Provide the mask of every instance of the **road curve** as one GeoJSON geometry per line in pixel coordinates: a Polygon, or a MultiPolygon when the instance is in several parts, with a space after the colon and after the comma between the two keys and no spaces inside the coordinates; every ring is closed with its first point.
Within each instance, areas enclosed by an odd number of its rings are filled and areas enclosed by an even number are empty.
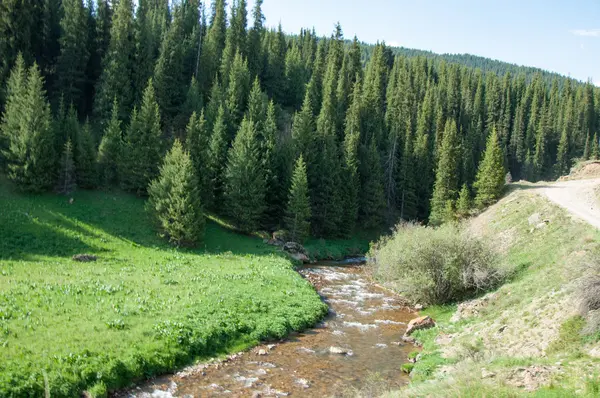
{"type": "Polygon", "coordinates": [[[572,214],[584,220],[600,230],[600,201],[595,191],[600,185],[600,178],[592,179],[564,181],[549,183],[538,183],[539,187],[532,187],[533,190],[549,199],[551,201],[570,212],[572,214]]]}

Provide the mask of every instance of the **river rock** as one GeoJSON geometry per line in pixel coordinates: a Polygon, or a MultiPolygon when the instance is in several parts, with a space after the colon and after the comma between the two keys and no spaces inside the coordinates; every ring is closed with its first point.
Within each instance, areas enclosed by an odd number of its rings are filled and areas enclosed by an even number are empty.
{"type": "Polygon", "coordinates": [[[409,322],[405,335],[407,337],[416,331],[431,328],[436,326],[435,322],[431,317],[427,316],[422,316],[424,317],[419,317],[414,319],[409,322]]]}
{"type": "Polygon", "coordinates": [[[93,262],[97,260],[97,256],[88,254],[77,254],[71,257],[73,261],[82,262],[93,262]]]}
{"type": "Polygon", "coordinates": [[[340,347],[331,346],[329,349],[329,351],[331,354],[335,354],[344,355],[348,354],[348,350],[345,349],[340,347]]]}
{"type": "Polygon", "coordinates": [[[262,349],[258,350],[257,354],[261,356],[267,355],[268,354],[266,350],[265,349],[262,349]]]}
{"type": "Polygon", "coordinates": [[[484,368],[483,368],[481,372],[481,378],[483,379],[492,378],[496,376],[497,375],[493,372],[489,371],[484,368]]]}
{"type": "Polygon", "coordinates": [[[301,244],[294,242],[288,242],[283,245],[283,250],[289,253],[291,257],[297,260],[305,263],[309,262],[308,254],[305,248],[301,244]]]}

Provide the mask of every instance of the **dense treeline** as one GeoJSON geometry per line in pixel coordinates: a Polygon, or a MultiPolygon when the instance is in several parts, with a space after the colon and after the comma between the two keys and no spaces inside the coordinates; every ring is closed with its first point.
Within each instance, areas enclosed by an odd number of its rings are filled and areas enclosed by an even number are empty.
{"type": "Polygon", "coordinates": [[[348,45],[339,25],[330,38],[320,38],[307,29],[294,36],[265,28],[260,0],[248,15],[246,0],[234,0],[229,8],[223,0],[215,0],[209,10],[197,0],[183,0],[169,6],[168,0],[110,1],[56,0],[33,1],[5,0],[0,5],[0,80],[3,84],[1,134],[2,162],[10,179],[27,191],[117,186],[141,195],[156,193],[151,199],[160,224],[178,226],[173,231],[163,228],[172,241],[194,243],[185,224],[186,208],[207,210],[230,216],[241,230],[288,228],[301,240],[309,231],[316,236],[345,236],[357,228],[377,228],[404,218],[440,223],[466,212],[474,204],[482,207],[499,197],[505,174],[534,181],[567,173],[574,159],[598,156],[599,91],[591,85],[555,76],[550,83],[543,73],[529,74],[494,73],[420,56],[397,56],[382,43],[369,50],[368,63],[363,67],[365,50],[356,38],[348,45]],[[162,211],[165,197],[182,205],[176,216],[162,211]],[[163,157],[176,142],[163,165],[163,157]]]}

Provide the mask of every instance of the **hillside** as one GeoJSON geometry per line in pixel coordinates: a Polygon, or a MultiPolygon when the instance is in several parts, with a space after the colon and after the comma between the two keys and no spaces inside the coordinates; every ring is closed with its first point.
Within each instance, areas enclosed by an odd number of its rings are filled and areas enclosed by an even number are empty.
{"type": "Polygon", "coordinates": [[[288,259],[275,253],[259,239],[236,234],[211,222],[207,226],[203,247],[195,251],[174,250],[158,237],[144,210],[144,201],[131,195],[115,192],[79,192],[70,197],[51,195],[32,196],[16,193],[5,180],[0,180],[0,356],[0,396],[44,396],[44,390],[53,397],[73,397],[88,389],[100,397],[106,390],[126,386],[132,381],[163,373],[199,358],[240,349],[263,339],[282,337],[290,331],[312,326],[328,310],[312,287],[296,272],[288,259]],[[71,256],[83,253],[97,256],[97,261],[85,263],[72,261],[71,256]]]}
{"type": "Polygon", "coordinates": [[[581,300],[596,293],[581,289],[585,280],[600,272],[598,257],[600,246],[600,234],[596,229],[544,198],[545,190],[560,189],[544,183],[536,184],[512,184],[510,194],[469,223],[469,229],[491,242],[502,255],[502,266],[513,275],[501,288],[482,297],[454,306],[429,308],[424,312],[438,320],[438,328],[416,333],[418,338],[425,347],[411,375],[413,382],[408,389],[387,396],[489,396],[513,397],[536,391],[536,396],[596,396],[599,392],[598,375],[600,371],[600,336],[592,314],[581,313],[581,300]]]}

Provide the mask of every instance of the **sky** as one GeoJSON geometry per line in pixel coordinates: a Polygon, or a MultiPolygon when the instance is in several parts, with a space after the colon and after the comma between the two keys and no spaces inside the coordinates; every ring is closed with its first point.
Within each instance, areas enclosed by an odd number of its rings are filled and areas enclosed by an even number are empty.
{"type": "MultiPolygon", "coordinates": [[[[432,51],[438,53],[468,53],[526,66],[532,66],[560,73],[584,81],[589,78],[600,87],[600,0],[502,0],[301,0],[264,0],[263,11],[268,26],[276,26],[280,21],[285,32],[296,33],[302,28],[314,28],[319,35],[330,35],[336,22],[340,22],[346,38],[350,39],[355,35],[363,42],[373,43],[383,40],[389,45],[432,51]]],[[[248,0],[250,12],[255,0],[248,0]]],[[[253,20],[249,14],[249,25],[253,20]]]]}

